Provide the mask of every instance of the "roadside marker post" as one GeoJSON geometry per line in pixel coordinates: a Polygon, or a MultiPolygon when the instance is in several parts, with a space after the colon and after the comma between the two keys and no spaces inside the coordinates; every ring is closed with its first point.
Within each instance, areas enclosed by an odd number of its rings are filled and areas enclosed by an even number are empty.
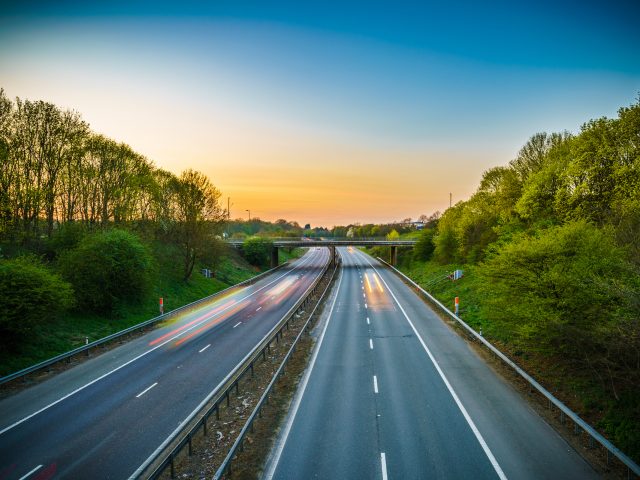
{"type": "Polygon", "coordinates": [[[160,297],[159,300],[159,311],[161,315],[164,313],[163,298],[164,297],[160,297]]]}
{"type": "Polygon", "coordinates": [[[459,312],[459,297],[455,297],[454,306],[455,304],[455,315],[458,316],[459,312]]]}

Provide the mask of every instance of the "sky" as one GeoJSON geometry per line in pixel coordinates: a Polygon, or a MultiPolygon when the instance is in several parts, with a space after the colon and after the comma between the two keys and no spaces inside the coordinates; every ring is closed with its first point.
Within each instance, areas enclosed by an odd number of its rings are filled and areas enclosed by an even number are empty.
{"type": "Polygon", "coordinates": [[[188,167],[204,172],[231,203],[231,218],[259,217],[268,220],[283,218],[317,226],[388,222],[447,209],[451,192],[454,202],[470,197],[486,169],[509,162],[534,132],[577,131],[588,119],[615,116],[618,108],[634,103],[640,94],[640,4],[636,2],[555,1],[439,2],[367,1],[192,1],[39,1],[3,2],[0,17],[0,85],[9,97],[44,100],[80,112],[93,130],[130,145],[160,167],[178,174],[188,167]]]}

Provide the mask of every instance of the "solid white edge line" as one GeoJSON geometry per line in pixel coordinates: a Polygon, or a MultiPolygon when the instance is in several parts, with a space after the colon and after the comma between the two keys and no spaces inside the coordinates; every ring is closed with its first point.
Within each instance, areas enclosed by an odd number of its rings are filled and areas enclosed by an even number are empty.
{"type": "Polygon", "coordinates": [[[157,382],[156,382],[141,392],[137,395],[136,394],[136,398],[140,398],[142,396],[157,385],[159,383],[157,382]]]}
{"type": "Polygon", "coordinates": [[[31,475],[43,467],[43,465],[39,465],[23,476],[19,478],[21,479],[18,480],[24,480],[28,478],[31,475]]]}
{"type": "Polygon", "coordinates": [[[203,353],[206,350],[212,345],[210,344],[209,344],[203,348],[200,351],[199,349],[199,353],[203,353]]]}
{"type": "Polygon", "coordinates": [[[241,324],[242,324],[242,322],[238,322],[237,324],[232,327],[235,328],[241,324]]]}
{"type": "Polygon", "coordinates": [[[267,480],[272,479],[279,462],[283,450],[290,432],[304,394],[319,352],[322,345],[325,334],[332,317],[335,305],[340,292],[340,288],[342,280],[342,271],[341,269],[335,296],[332,303],[327,320],[315,348],[308,368],[305,373],[293,402],[287,422],[283,430],[283,433],[276,447],[267,472],[263,478],[267,480]]]}
{"type": "Polygon", "coordinates": [[[293,271],[309,263],[311,259],[307,259],[302,263],[291,270],[278,277],[247,296],[239,300],[234,304],[221,311],[181,332],[175,336],[163,342],[151,349],[146,351],[121,365],[69,393],[31,414],[0,430],[1,435],[50,408],[99,381],[152,352],[170,342],[180,337],[186,333],[221,314],[241,302],[263,290],[280,279],[289,274],[293,271]]]}
{"type": "Polygon", "coordinates": [[[375,374],[373,377],[374,391],[375,394],[379,393],[378,388],[377,378],[375,374]]]}
{"type": "Polygon", "coordinates": [[[379,275],[389,292],[392,296],[417,337],[423,348],[426,352],[460,410],[494,469],[501,480],[507,480],[507,478],[474,422],[473,421],[439,365],[412,322],[406,312],[389,286],[382,276],[366,257],[363,257],[379,275]]]}
{"type": "Polygon", "coordinates": [[[387,480],[388,478],[387,473],[386,456],[384,452],[381,452],[381,464],[382,476],[382,480],[387,480]]]}

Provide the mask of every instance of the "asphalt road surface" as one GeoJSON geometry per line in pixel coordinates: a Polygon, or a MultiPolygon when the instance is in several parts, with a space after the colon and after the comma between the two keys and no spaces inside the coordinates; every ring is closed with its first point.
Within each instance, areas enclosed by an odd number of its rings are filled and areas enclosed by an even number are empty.
{"type": "Polygon", "coordinates": [[[390,270],[358,250],[342,248],[343,269],[316,347],[265,471],[265,478],[288,479],[336,478],[341,479],[483,479],[487,478],[536,479],[597,479],[596,473],[551,427],[532,410],[518,393],[481,360],[478,355],[390,270]]]}
{"type": "Polygon", "coordinates": [[[315,248],[308,251],[302,258],[249,286],[238,289],[195,310],[172,319],[170,324],[149,333],[0,402],[0,480],[62,478],[85,479],[124,479],[129,477],[271,329],[291,307],[321,272],[329,257],[328,249],[315,248]]]}

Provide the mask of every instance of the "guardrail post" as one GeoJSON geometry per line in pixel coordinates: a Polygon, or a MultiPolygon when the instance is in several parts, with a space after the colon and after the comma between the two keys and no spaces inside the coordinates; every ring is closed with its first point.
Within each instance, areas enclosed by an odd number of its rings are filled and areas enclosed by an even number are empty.
{"type": "Polygon", "coordinates": [[[255,363],[251,362],[250,366],[251,374],[252,379],[254,376],[254,364],[255,363]]]}
{"type": "Polygon", "coordinates": [[[216,419],[219,420],[220,420],[219,404],[216,404],[215,408],[216,412],[216,419]]]}
{"type": "Polygon", "coordinates": [[[229,408],[230,404],[230,398],[229,393],[227,390],[226,397],[227,405],[229,408]]]}
{"type": "Polygon", "coordinates": [[[205,415],[203,419],[203,432],[204,436],[206,436],[208,435],[207,430],[207,425],[208,415],[205,415]]]}

